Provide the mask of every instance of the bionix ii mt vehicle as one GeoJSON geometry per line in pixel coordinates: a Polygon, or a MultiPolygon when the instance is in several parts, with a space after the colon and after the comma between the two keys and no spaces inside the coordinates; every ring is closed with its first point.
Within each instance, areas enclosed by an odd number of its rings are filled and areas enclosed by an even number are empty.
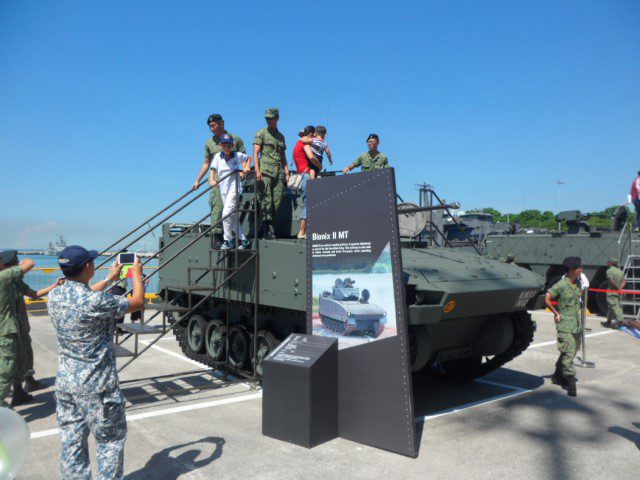
{"type": "MultiPolygon", "coordinates": [[[[306,329],[306,241],[296,239],[302,202],[300,196],[289,191],[274,226],[278,240],[254,240],[253,249],[242,251],[213,251],[208,225],[164,224],[160,247],[160,291],[166,301],[183,309],[185,313],[170,315],[176,337],[183,351],[188,357],[216,368],[224,368],[253,377],[260,377],[262,359],[290,333],[304,333],[306,329]]],[[[498,368],[524,351],[532,341],[535,326],[526,310],[541,305],[542,278],[527,270],[454,249],[430,246],[431,242],[417,241],[418,228],[414,238],[404,238],[402,244],[405,296],[407,304],[412,370],[432,369],[442,375],[463,379],[474,379],[498,368]]],[[[254,194],[254,181],[248,180],[243,195],[241,220],[249,231],[253,231],[250,212],[254,194]]],[[[384,311],[373,311],[374,304],[362,303],[361,307],[371,309],[370,329],[373,336],[383,327],[384,311]]],[[[401,222],[412,224],[415,232],[416,217],[423,207],[415,206],[414,210],[400,210],[401,222]]],[[[330,176],[316,181],[333,181],[330,176]]],[[[323,299],[329,303],[331,295],[323,299]]]]}

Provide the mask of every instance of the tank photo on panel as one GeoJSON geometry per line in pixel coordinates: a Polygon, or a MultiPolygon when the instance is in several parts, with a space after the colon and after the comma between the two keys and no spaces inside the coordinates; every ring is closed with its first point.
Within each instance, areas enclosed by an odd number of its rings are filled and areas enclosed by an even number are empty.
{"type": "Polygon", "coordinates": [[[324,270],[313,274],[313,334],[339,338],[339,348],[345,348],[397,335],[395,313],[391,258],[388,244],[369,271],[324,270]]]}

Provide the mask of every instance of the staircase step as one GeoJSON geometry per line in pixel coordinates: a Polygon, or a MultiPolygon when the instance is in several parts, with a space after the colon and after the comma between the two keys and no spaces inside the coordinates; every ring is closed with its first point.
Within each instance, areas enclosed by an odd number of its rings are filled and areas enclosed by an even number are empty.
{"type": "Polygon", "coordinates": [[[209,291],[214,290],[214,287],[210,286],[200,285],[196,284],[194,285],[170,285],[166,286],[166,288],[174,290],[191,291],[209,291]]]}
{"type": "Polygon", "coordinates": [[[211,252],[220,252],[222,253],[235,252],[236,250],[241,253],[244,252],[256,253],[259,251],[255,249],[228,249],[224,250],[220,249],[213,249],[212,247],[211,252]]]}
{"type": "Polygon", "coordinates": [[[152,309],[159,311],[172,312],[186,312],[189,310],[188,308],[163,302],[152,302],[154,303],[147,304],[145,308],[152,309]]]}
{"type": "Polygon", "coordinates": [[[125,331],[130,333],[143,334],[153,334],[162,333],[163,329],[162,325],[151,325],[135,323],[123,323],[118,325],[121,329],[125,331]]]}
{"type": "Polygon", "coordinates": [[[115,353],[116,357],[133,357],[134,355],[132,351],[120,345],[115,345],[115,353]]]}

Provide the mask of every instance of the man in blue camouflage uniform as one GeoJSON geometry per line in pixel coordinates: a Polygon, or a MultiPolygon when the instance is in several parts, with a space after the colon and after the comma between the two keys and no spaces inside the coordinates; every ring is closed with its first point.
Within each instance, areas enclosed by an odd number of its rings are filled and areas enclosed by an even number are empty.
{"type": "Polygon", "coordinates": [[[49,295],[48,309],[51,320],[56,330],[58,342],[59,364],[56,379],[57,420],[61,433],[62,452],[61,457],[61,479],[91,479],[91,473],[87,440],[90,432],[94,435],[97,447],[98,467],[98,476],[100,480],[123,478],[124,446],[127,432],[124,399],[119,388],[113,340],[115,327],[114,320],[128,312],[140,310],[144,307],[144,293],[142,281],[142,268],[139,260],[132,266],[134,289],[131,299],[115,296],[102,291],[118,279],[122,266],[113,265],[106,279],[93,284],[90,288],[89,283],[95,272],[94,259],[98,257],[98,252],[87,250],[79,246],[69,246],[59,254],[59,263],[67,281],[49,295]]]}

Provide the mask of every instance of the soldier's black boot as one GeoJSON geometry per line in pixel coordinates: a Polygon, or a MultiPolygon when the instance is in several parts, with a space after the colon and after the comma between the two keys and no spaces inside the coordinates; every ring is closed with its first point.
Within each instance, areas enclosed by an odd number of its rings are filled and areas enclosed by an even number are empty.
{"type": "Polygon", "coordinates": [[[36,380],[33,376],[28,376],[25,380],[25,391],[28,393],[48,388],[48,385],[36,380]]]}
{"type": "Polygon", "coordinates": [[[575,397],[577,396],[577,392],[575,380],[575,376],[570,375],[572,376],[566,376],[567,382],[567,390],[568,396],[575,397]]]}
{"type": "Polygon", "coordinates": [[[270,222],[265,221],[263,224],[264,231],[263,232],[263,238],[269,240],[271,240],[276,238],[275,236],[270,222]]]}
{"type": "Polygon", "coordinates": [[[556,367],[556,369],[551,379],[553,384],[554,384],[562,386],[566,386],[567,385],[567,381],[566,377],[562,374],[561,368],[556,367]]]}
{"type": "Polygon", "coordinates": [[[214,233],[213,238],[213,249],[218,251],[221,247],[223,241],[223,237],[222,234],[216,233],[214,233]]]}
{"type": "Polygon", "coordinates": [[[554,373],[552,377],[552,383],[562,386],[566,386],[567,382],[565,377],[562,372],[562,353],[558,359],[555,365],[555,369],[554,373]]]}
{"type": "Polygon", "coordinates": [[[23,390],[21,382],[17,383],[14,383],[13,387],[13,391],[11,403],[11,407],[17,406],[29,402],[34,397],[23,390]]]}

